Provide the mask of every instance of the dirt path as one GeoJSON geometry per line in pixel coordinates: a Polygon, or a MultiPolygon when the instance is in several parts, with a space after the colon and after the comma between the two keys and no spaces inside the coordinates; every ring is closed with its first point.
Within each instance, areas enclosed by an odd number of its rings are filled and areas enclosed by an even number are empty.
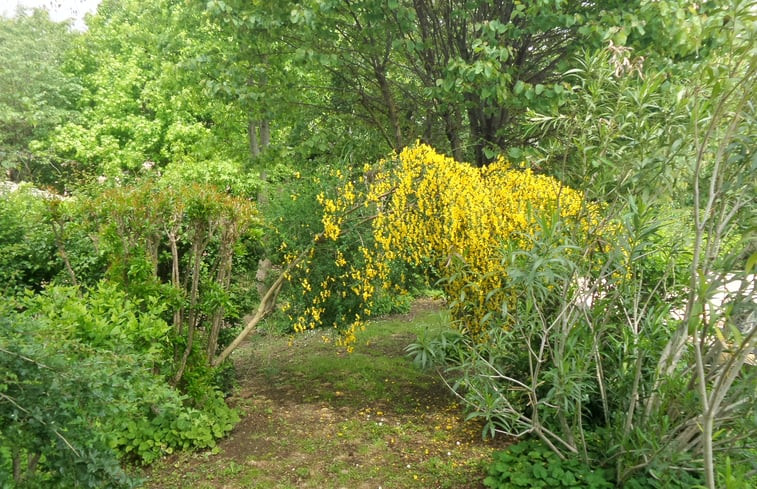
{"type": "Polygon", "coordinates": [[[409,315],[397,316],[374,323],[353,354],[344,354],[312,333],[290,340],[272,335],[255,337],[234,356],[240,385],[231,402],[242,411],[242,419],[230,435],[212,452],[179,455],[168,458],[151,469],[147,488],[372,488],[458,488],[463,489],[482,488],[483,468],[495,444],[481,439],[480,425],[463,422],[463,414],[437,375],[418,371],[404,355],[404,348],[425,328],[440,327],[440,314],[426,304],[415,308],[409,315]]]}

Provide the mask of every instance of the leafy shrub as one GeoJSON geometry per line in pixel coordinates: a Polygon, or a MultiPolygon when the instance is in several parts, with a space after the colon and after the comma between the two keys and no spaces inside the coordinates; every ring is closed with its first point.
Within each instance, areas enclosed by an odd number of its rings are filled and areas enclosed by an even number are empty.
{"type": "MultiPolygon", "coordinates": [[[[83,291],[74,287],[52,287],[39,294],[22,299],[19,303],[25,311],[21,314],[13,314],[14,318],[33,318],[39,328],[38,335],[28,337],[28,348],[37,348],[36,342],[53,339],[63,345],[79,345],[79,354],[67,356],[66,370],[75,370],[76,365],[101,362],[100,376],[90,382],[104,382],[105,386],[98,384],[92,388],[107,389],[104,405],[77,405],[78,415],[88,419],[96,416],[97,420],[92,422],[97,436],[111,449],[132,460],[147,463],[175,450],[213,447],[217,439],[227,434],[238,420],[237,412],[225,405],[223,394],[214,386],[216,372],[199,360],[197,368],[189,369],[184,385],[184,395],[168,383],[172,373],[173,352],[170,341],[172,329],[161,317],[166,307],[157,301],[134,301],[114,283],[102,282],[93,290],[83,291]]],[[[196,345],[196,355],[202,358],[204,352],[196,345]]]]}
{"type": "MultiPolygon", "coordinates": [[[[609,73],[613,63],[628,62],[629,48],[614,46],[585,65],[594,74],[573,70],[580,83],[574,88],[579,104],[574,113],[533,117],[557,141],[567,136],[563,147],[547,146],[554,163],[579,180],[593,183],[589,193],[603,201],[603,218],[612,223],[612,240],[588,233],[556,234],[551,226],[541,225],[526,247],[510,240],[504,245],[500,263],[506,266],[507,288],[515,292],[515,300],[500,300],[502,307],[490,329],[494,347],[470,345],[470,353],[454,368],[464,380],[458,383],[475,413],[496,424],[496,430],[511,435],[536,432],[558,454],[579,453],[588,462],[587,452],[595,448],[602,464],[612,460],[613,479],[621,487],[691,487],[701,483],[715,489],[725,459],[747,461],[754,457],[748,440],[757,432],[754,405],[755,370],[748,365],[757,335],[753,293],[755,262],[753,243],[741,234],[753,220],[754,167],[746,158],[753,156],[754,111],[750,104],[755,88],[753,48],[747,40],[754,30],[749,2],[720,3],[706,23],[711,34],[725,41],[718,55],[701,59],[687,80],[672,80],[667,69],[635,77],[609,73]],[[741,291],[731,293],[722,306],[716,303],[726,295],[719,292],[726,282],[741,284],[741,291]],[[669,215],[677,216],[679,224],[671,227],[669,215]],[[730,29],[721,29],[724,18],[733,24],[730,29]]],[[[468,294],[459,300],[472,311],[480,302],[468,294]]]]}
{"type": "Polygon", "coordinates": [[[214,447],[217,439],[229,433],[239,419],[238,414],[226,405],[221,395],[216,391],[211,391],[205,395],[205,403],[202,410],[186,406],[188,397],[181,395],[166,383],[158,383],[146,378],[131,377],[123,380],[123,385],[128,396],[124,396],[122,410],[118,417],[111,419],[103,424],[109,435],[110,446],[129,459],[148,464],[159,458],[176,450],[199,449],[214,447]]]}
{"type": "Polygon", "coordinates": [[[495,489],[536,488],[556,489],[560,488],[573,489],[610,489],[615,487],[603,469],[593,469],[576,458],[561,459],[556,453],[539,441],[522,441],[503,450],[494,453],[493,460],[488,469],[488,475],[484,480],[484,486],[495,489]]]}
{"type": "Polygon", "coordinates": [[[107,265],[105,277],[121,286],[133,300],[142,301],[145,305],[159,303],[165,305],[164,317],[172,322],[174,332],[173,341],[178,361],[173,382],[178,384],[185,371],[195,341],[201,341],[206,352],[204,363],[210,364],[215,358],[222,329],[240,315],[236,305],[243,303],[244,282],[234,278],[236,259],[242,255],[247,265],[253,261],[249,257],[261,234],[256,210],[250,201],[228,195],[209,185],[191,184],[177,184],[170,186],[164,181],[144,180],[133,186],[106,189],[78,204],[75,214],[90,223],[90,232],[96,239],[99,252],[107,265]]]}
{"type": "Polygon", "coordinates": [[[45,198],[35,192],[29,187],[22,186],[18,191],[7,192],[0,186],[0,292],[9,295],[16,294],[27,288],[39,290],[44,282],[50,281],[62,268],[62,262],[58,259],[53,235],[51,231],[45,198]]]}
{"type": "MultiPolygon", "coordinates": [[[[495,489],[536,488],[557,489],[561,488],[584,489],[616,488],[612,471],[604,468],[594,468],[579,460],[578,455],[573,454],[562,460],[554,451],[538,440],[526,440],[510,446],[506,450],[495,452],[487,471],[488,475],[484,480],[484,486],[495,489]]],[[[657,474],[639,474],[628,480],[621,486],[625,489],[686,489],[699,486],[703,481],[694,474],[684,472],[673,476],[668,470],[657,474]]]]}
{"type": "Polygon", "coordinates": [[[107,433],[102,426],[102,421],[120,416],[117,401],[125,394],[119,391],[120,384],[114,380],[129,371],[129,358],[109,353],[98,354],[80,342],[66,337],[63,332],[44,320],[2,310],[0,315],[0,370],[4,373],[0,383],[0,487],[51,487],[120,488],[133,487],[136,482],[125,474],[119,464],[116,453],[109,447],[107,433]]]}
{"type": "Polygon", "coordinates": [[[70,286],[50,286],[39,294],[29,296],[21,301],[26,313],[43,317],[55,324],[67,335],[93,348],[105,351],[116,351],[126,354],[137,354],[154,363],[156,368],[164,365],[166,359],[172,352],[170,348],[170,327],[163,318],[167,306],[154,297],[139,301],[132,300],[121,287],[111,282],[101,281],[94,288],[87,290],[70,286]]]}
{"type": "MultiPolygon", "coordinates": [[[[299,264],[291,273],[293,283],[299,284],[296,289],[284,292],[281,308],[288,318],[288,330],[301,331],[318,327],[338,328],[374,314],[376,304],[362,296],[359,280],[349,272],[370,267],[366,254],[372,240],[371,235],[353,235],[337,243],[330,240],[320,240],[313,246],[313,238],[322,228],[323,205],[328,196],[335,197],[338,182],[343,178],[350,178],[358,176],[343,174],[341,170],[325,167],[309,177],[302,177],[283,182],[271,191],[270,201],[264,210],[274,228],[267,238],[268,253],[277,261],[285,263],[295,259],[305,249],[315,246],[306,263],[299,264]]],[[[383,299],[381,312],[388,312],[393,308],[391,295],[383,299]]]]}

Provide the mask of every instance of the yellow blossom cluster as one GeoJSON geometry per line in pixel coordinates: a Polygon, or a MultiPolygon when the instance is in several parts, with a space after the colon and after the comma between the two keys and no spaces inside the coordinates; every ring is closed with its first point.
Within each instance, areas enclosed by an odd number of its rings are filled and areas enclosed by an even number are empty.
{"type": "Polygon", "coordinates": [[[417,145],[401,152],[387,171],[379,175],[368,197],[380,205],[381,210],[372,224],[378,251],[387,259],[398,259],[413,264],[430,263],[446,279],[443,284],[446,293],[451,300],[453,314],[469,332],[476,334],[485,326],[482,322],[514,299],[514,295],[507,287],[505,266],[502,262],[501,249],[505,243],[524,249],[528,247],[538,219],[556,212],[563,218],[591,215],[596,209],[587,209],[583,193],[566,187],[552,177],[534,174],[530,169],[514,169],[502,158],[483,168],[477,168],[442,155],[425,145],[417,145]],[[460,300],[464,291],[466,300],[460,300]]]}
{"type": "MultiPolygon", "coordinates": [[[[384,275],[383,266],[374,262],[375,252],[372,239],[369,235],[364,242],[353,232],[365,216],[365,195],[362,183],[356,184],[339,169],[332,171],[330,177],[341,182],[337,196],[329,199],[323,192],[317,195],[316,199],[322,210],[322,230],[313,241],[309,256],[295,265],[291,279],[298,277],[300,292],[305,303],[304,307],[290,316],[296,333],[329,325],[338,333],[334,343],[349,350],[357,340],[356,333],[364,327],[364,318],[371,316],[376,288],[375,281],[384,275]]],[[[287,253],[287,261],[293,262],[298,259],[299,253],[287,253]]]]}
{"type": "MultiPolygon", "coordinates": [[[[472,335],[477,335],[486,328],[485,320],[514,300],[515,295],[507,286],[507,274],[501,251],[505,244],[525,249],[529,248],[538,219],[553,215],[581,222],[595,220],[597,209],[586,204],[583,194],[548,176],[534,174],[530,169],[514,169],[502,158],[483,168],[477,168],[440,154],[427,145],[417,144],[379,163],[377,168],[366,168],[364,174],[372,176],[359,191],[353,181],[347,181],[336,199],[318,196],[325,213],[322,220],[326,239],[337,241],[370,225],[370,245],[360,246],[360,263],[346,264],[341,252],[337,254],[336,265],[345,272],[334,283],[349,283],[349,291],[366,305],[366,317],[370,314],[371,299],[377,291],[376,283],[390,288],[389,264],[397,260],[412,265],[430,265],[445,279],[442,283],[460,325],[472,335]]],[[[356,328],[363,325],[358,314],[353,325],[343,325],[346,331],[341,340],[342,345],[354,341],[356,328]]]]}

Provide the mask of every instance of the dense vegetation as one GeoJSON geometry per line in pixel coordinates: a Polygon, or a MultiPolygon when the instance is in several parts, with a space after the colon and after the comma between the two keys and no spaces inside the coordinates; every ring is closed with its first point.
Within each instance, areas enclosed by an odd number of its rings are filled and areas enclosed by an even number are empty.
{"type": "Polygon", "coordinates": [[[176,451],[211,447],[238,422],[239,413],[224,402],[235,381],[229,355],[268,317],[285,334],[320,328],[324,339],[351,350],[370,317],[407,307],[413,296],[432,288],[445,297],[455,328],[420,338],[407,349],[420,368],[436,368],[471,416],[484,420],[484,435],[524,438],[496,456],[482,480],[487,487],[750,487],[756,483],[757,373],[755,109],[757,6],[752,0],[686,1],[303,0],[295,1],[104,0],[82,34],[50,20],[44,11],[22,12],[0,24],[0,243],[0,487],[136,487],[132,468],[176,451]]]}

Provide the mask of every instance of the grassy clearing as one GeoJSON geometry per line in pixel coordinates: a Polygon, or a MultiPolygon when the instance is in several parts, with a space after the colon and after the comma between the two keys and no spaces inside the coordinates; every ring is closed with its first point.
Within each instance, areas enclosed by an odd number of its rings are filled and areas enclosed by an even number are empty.
{"type": "Polygon", "coordinates": [[[271,334],[255,336],[235,357],[240,384],[232,400],[244,417],[228,438],[213,451],[201,453],[184,453],[165,459],[148,470],[146,488],[281,488],[470,488],[482,488],[483,466],[496,446],[494,442],[482,440],[480,425],[463,421],[464,415],[437,375],[417,370],[404,354],[403,348],[426,329],[444,328],[447,316],[434,307],[408,314],[374,322],[362,335],[353,353],[347,354],[322,341],[320,332],[301,335],[292,339],[271,334]]]}

